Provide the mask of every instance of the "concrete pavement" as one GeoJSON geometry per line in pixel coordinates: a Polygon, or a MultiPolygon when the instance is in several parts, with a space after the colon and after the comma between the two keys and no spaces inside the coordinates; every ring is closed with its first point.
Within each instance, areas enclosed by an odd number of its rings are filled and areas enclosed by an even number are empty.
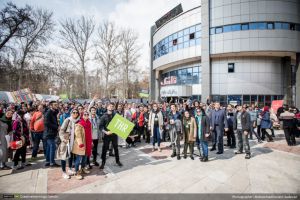
{"type": "Polygon", "coordinates": [[[62,179],[60,168],[51,169],[43,167],[43,160],[39,160],[33,166],[27,167],[23,170],[17,171],[11,174],[11,170],[0,171],[0,193],[300,193],[300,142],[298,137],[297,142],[298,146],[290,147],[287,146],[282,131],[276,131],[275,143],[265,143],[259,144],[253,140],[251,142],[251,148],[252,158],[249,160],[245,159],[244,155],[235,155],[234,150],[226,148],[223,155],[218,155],[213,152],[209,152],[210,161],[206,163],[200,162],[197,156],[194,161],[189,158],[178,160],[175,158],[170,158],[171,149],[165,146],[169,143],[164,143],[163,152],[151,152],[151,145],[140,144],[137,148],[120,148],[121,162],[125,165],[121,168],[115,165],[114,157],[109,157],[104,172],[94,167],[91,174],[87,175],[82,181],[77,180],[73,177],[69,180],[62,179]]]}

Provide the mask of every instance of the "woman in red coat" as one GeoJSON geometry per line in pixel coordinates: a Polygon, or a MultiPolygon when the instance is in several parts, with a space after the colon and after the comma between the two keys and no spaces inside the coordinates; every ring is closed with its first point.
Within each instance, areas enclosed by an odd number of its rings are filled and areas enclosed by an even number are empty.
{"type": "MultiPolygon", "coordinates": [[[[84,128],[85,134],[85,153],[86,157],[85,161],[87,161],[87,159],[89,159],[92,153],[92,125],[89,119],[89,112],[85,110],[83,114],[83,116],[78,123],[79,124],[84,128]]],[[[83,165],[82,167],[84,167],[83,165]]]]}

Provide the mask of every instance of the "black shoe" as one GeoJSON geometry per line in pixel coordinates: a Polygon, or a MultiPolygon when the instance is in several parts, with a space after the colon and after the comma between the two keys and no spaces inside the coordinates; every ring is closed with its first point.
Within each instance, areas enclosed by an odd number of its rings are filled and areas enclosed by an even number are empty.
{"type": "Polygon", "coordinates": [[[235,149],[237,147],[235,146],[230,146],[230,149],[235,149]]]}
{"type": "Polygon", "coordinates": [[[215,151],[217,149],[214,147],[209,150],[211,151],[215,151]]]}
{"type": "Polygon", "coordinates": [[[215,154],[223,154],[223,152],[218,152],[215,154]]]}
{"type": "Polygon", "coordinates": [[[208,161],[208,157],[204,157],[201,161],[203,162],[207,162],[208,161]]]}
{"type": "Polygon", "coordinates": [[[180,160],[181,159],[180,155],[177,155],[177,160],[180,160]]]}
{"type": "Polygon", "coordinates": [[[236,151],[235,154],[242,154],[244,153],[240,151],[236,151]]]}
{"type": "Polygon", "coordinates": [[[117,165],[120,167],[124,166],[123,165],[120,161],[116,163],[118,164],[117,165]]]}
{"type": "Polygon", "coordinates": [[[12,168],[6,165],[5,164],[2,168],[1,166],[1,170],[11,170],[12,168]]]}
{"type": "Polygon", "coordinates": [[[99,166],[99,163],[95,161],[94,163],[93,161],[94,166],[99,166]]]}
{"type": "Polygon", "coordinates": [[[48,167],[50,166],[50,163],[44,163],[46,164],[43,166],[48,167]]]}
{"type": "Polygon", "coordinates": [[[101,170],[103,170],[105,165],[103,162],[99,168],[101,170]]]}
{"type": "Polygon", "coordinates": [[[190,156],[191,160],[194,160],[194,157],[192,156],[190,156]]]}
{"type": "Polygon", "coordinates": [[[24,169],[24,166],[21,166],[16,169],[16,170],[20,170],[24,169]]]}
{"type": "Polygon", "coordinates": [[[187,157],[187,155],[184,155],[183,158],[186,159],[187,157]]]}
{"type": "Polygon", "coordinates": [[[56,163],[55,163],[51,165],[50,163],[50,167],[62,167],[56,163]]]}
{"type": "Polygon", "coordinates": [[[89,165],[86,167],[88,170],[93,168],[92,167],[91,165],[90,165],[89,165]]]}
{"type": "Polygon", "coordinates": [[[250,159],[251,157],[251,155],[250,154],[246,154],[245,159],[250,159]]]}
{"type": "Polygon", "coordinates": [[[176,153],[173,152],[171,155],[172,158],[176,156],[176,153]]]}
{"type": "Polygon", "coordinates": [[[115,155],[114,154],[110,152],[109,155],[109,156],[114,157],[115,155]]]}

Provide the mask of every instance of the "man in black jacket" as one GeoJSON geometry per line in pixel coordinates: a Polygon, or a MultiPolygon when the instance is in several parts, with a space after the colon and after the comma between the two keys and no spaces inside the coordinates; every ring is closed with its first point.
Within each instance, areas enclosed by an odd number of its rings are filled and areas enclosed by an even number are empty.
{"type": "Polygon", "coordinates": [[[106,161],[106,156],[108,149],[109,151],[109,145],[111,141],[114,149],[116,162],[119,167],[123,166],[119,159],[118,142],[118,136],[107,129],[108,126],[114,116],[113,111],[114,106],[113,103],[109,103],[107,107],[107,112],[101,117],[100,122],[100,131],[102,132],[103,136],[103,141],[102,156],[101,154],[102,159],[102,163],[100,167],[100,169],[104,169],[104,168],[106,161]]]}
{"type": "Polygon", "coordinates": [[[244,106],[239,106],[237,107],[237,111],[235,114],[233,123],[234,131],[235,129],[237,134],[238,140],[238,151],[235,152],[235,154],[242,154],[243,152],[243,147],[244,145],[246,155],[245,158],[245,159],[249,159],[251,158],[250,147],[249,142],[248,135],[250,131],[251,122],[250,118],[250,114],[246,111],[247,107],[246,105],[242,105],[244,106]]]}
{"type": "Polygon", "coordinates": [[[50,109],[46,112],[45,117],[45,127],[44,138],[46,141],[46,161],[45,166],[55,167],[60,166],[56,164],[54,158],[55,158],[55,154],[56,148],[55,140],[58,134],[58,127],[59,127],[57,118],[58,110],[58,106],[57,102],[53,101],[51,101],[50,104],[50,109]]]}

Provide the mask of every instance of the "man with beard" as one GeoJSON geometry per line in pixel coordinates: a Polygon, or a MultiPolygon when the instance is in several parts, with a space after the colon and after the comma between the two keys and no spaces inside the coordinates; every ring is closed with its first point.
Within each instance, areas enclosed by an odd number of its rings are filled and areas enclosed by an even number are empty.
{"type": "Polygon", "coordinates": [[[109,149],[109,145],[111,141],[112,143],[115,154],[115,157],[117,165],[121,167],[123,166],[119,159],[118,142],[118,136],[107,129],[108,126],[114,116],[113,111],[114,105],[113,103],[109,103],[107,107],[107,112],[101,117],[100,122],[100,130],[103,134],[103,141],[102,156],[101,154],[102,159],[102,163],[100,167],[100,169],[104,169],[104,168],[106,161],[106,154],[109,149]]]}

